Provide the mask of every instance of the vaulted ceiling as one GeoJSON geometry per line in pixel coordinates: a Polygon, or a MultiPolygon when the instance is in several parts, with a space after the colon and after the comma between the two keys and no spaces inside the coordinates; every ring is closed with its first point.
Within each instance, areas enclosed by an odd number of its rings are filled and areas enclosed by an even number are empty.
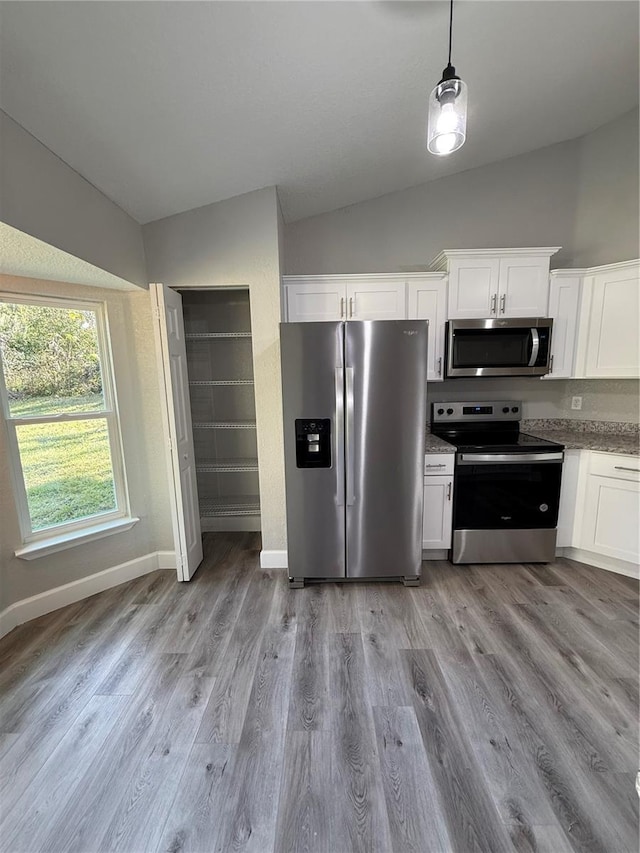
{"type": "Polygon", "coordinates": [[[425,152],[426,99],[446,63],[448,2],[305,2],[6,2],[1,4],[0,102],[7,113],[137,220],[146,222],[276,183],[286,219],[292,221],[584,134],[634,107],[638,100],[638,3],[610,0],[588,2],[456,2],[452,61],[469,86],[468,143],[449,158],[437,159],[425,152]]]}

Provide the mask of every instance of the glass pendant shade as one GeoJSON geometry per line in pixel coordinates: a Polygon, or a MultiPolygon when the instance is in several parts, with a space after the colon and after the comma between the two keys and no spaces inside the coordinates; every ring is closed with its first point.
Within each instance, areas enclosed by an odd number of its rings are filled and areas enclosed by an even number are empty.
{"type": "Polygon", "coordinates": [[[431,93],[429,100],[427,148],[431,153],[441,156],[449,154],[458,149],[464,144],[466,136],[467,108],[467,86],[462,80],[453,76],[446,77],[446,69],[445,75],[431,93]]]}

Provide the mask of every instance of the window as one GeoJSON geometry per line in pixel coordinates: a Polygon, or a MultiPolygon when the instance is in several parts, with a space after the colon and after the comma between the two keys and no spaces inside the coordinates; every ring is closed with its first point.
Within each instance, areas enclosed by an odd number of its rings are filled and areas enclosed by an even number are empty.
{"type": "Polygon", "coordinates": [[[9,451],[23,542],[36,546],[46,540],[72,540],[96,525],[103,531],[113,522],[129,515],[121,445],[104,308],[100,303],[18,296],[0,293],[0,401],[7,429],[9,451]]]}

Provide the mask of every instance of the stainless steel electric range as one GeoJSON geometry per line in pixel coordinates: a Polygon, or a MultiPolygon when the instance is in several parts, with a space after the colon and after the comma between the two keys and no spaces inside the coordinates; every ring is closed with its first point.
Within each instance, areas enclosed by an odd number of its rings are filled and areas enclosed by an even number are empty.
{"type": "Polygon", "coordinates": [[[485,563],[548,562],[554,560],[564,445],[520,433],[521,403],[513,401],[480,401],[482,402],[433,403],[431,427],[433,434],[456,446],[454,482],[453,537],[450,558],[453,563],[485,563]]]}

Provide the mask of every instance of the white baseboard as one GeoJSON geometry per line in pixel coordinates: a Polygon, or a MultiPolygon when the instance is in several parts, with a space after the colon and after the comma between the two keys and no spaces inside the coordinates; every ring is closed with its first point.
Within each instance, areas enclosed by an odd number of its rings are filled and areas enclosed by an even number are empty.
{"type": "Polygon", "coordinates": [[[157,554],[158,569],[176,569],[176,559],[174,551],[158,551],[157,554]]]}
{"type": "Polygon", "coordinates": [[[175,552],[163,551],[148,554],[77,580],[54,588],[14,603],[0,612],[0,637],[4,636],[15,627],[28,621],[95,594],[159,569],[176,568],[175,552]]]}
{"type": "Polygon", "coordinates": [[[288,566],[288,555],[286,550],[262,550],[260,556],[260,566],[265,569],[280,568],[286,569],[288,566]]]}
{"type": "Polygon", "coordinates": [[[609,571],[625,575],[636,579],[640,579],[640,568],[637,564],[615,558],[605,556],[581,549],[570,547],[556,548],[556,554],[567,558],[609,571]]]}
{"type": "Polygon", "coordinates": [[[443,561],[448,559],[448,549],[423,549],[422,554],[422,561],[443,561]]]}

